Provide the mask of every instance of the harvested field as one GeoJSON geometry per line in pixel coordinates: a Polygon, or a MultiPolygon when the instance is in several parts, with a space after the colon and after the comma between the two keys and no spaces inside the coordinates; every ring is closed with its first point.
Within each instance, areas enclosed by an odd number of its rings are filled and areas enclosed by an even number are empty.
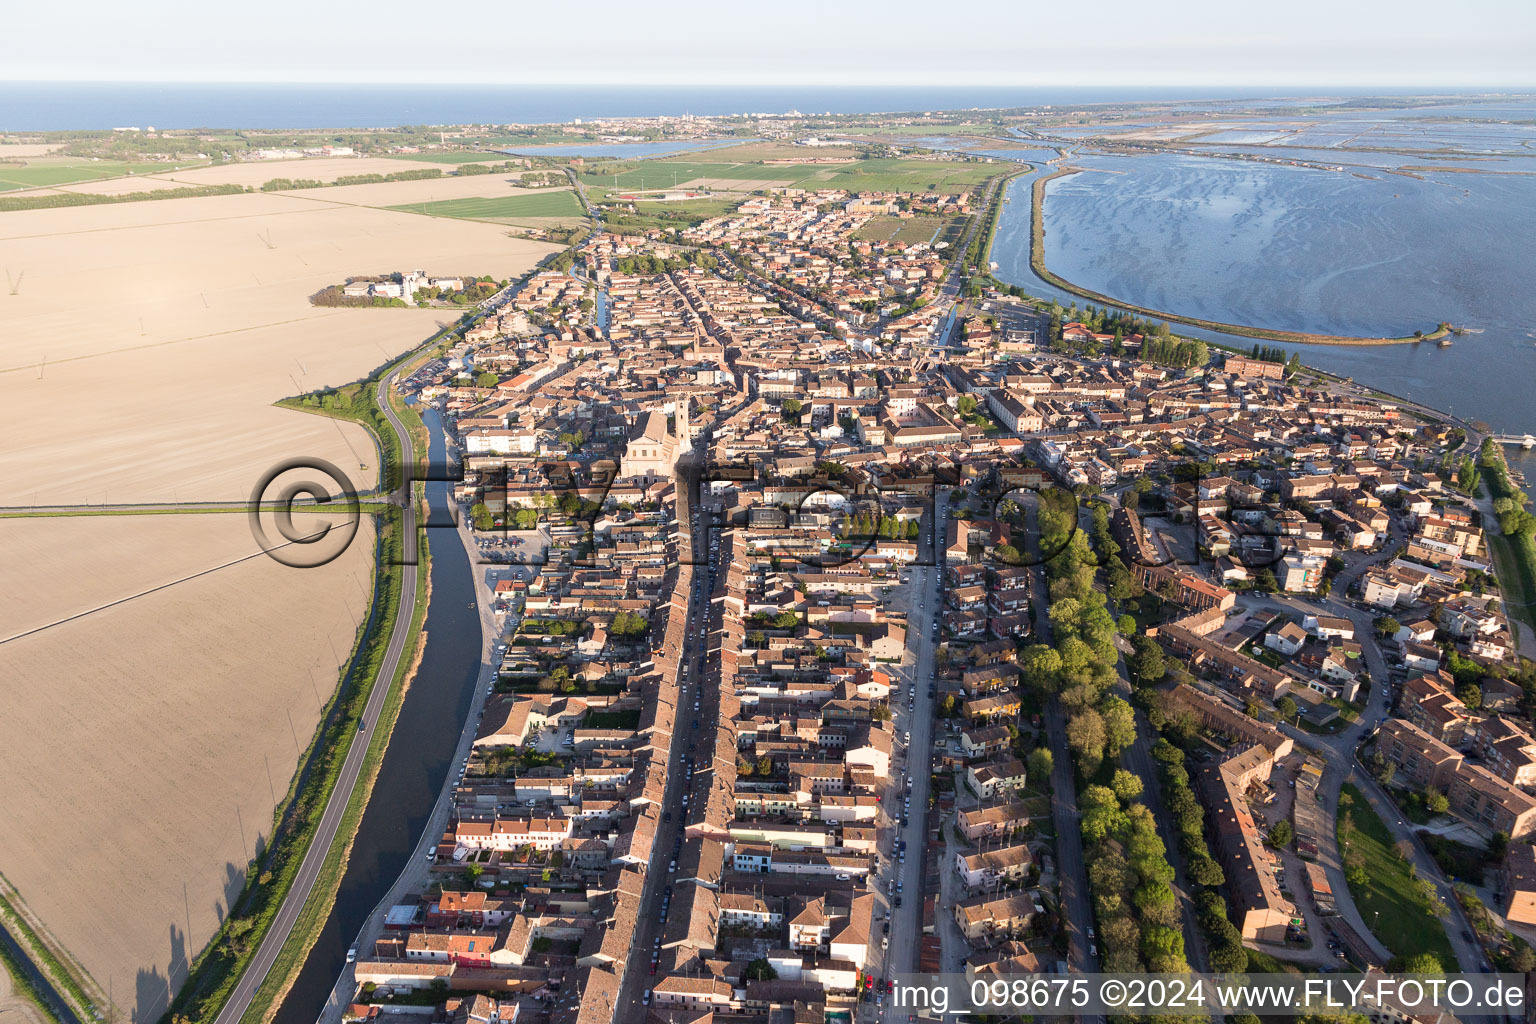
{"type": "Polygon", "coordinates": [[[517,183],[517,175],[482,175],[329,187],[323,189],[301,190],[284,194],[323,199],[330,202],[345,203],[386,208],[421,202],[434,202],[491,197],[535,197],[549,190],[523,189],[517,183]]]}
{"type": "Polygon", "coordinates": [[[0,143],[0,161],[44,156],[63,148],[64,143],[0,143]]]}
{"type": "MultiPolygon", "coordinates": [[[[13,782],[0,790],[0,869],[71,952],[133,1020],[154,1020],[193,956],[215,931],[256,845],[271,833],[274,799],[281,799],[337,676],[336,650],[345,658],[364,607],[373,532],[365,519],[351,547],[329,566],[292,570],[259,553],[242,515],[188,515],[0,520],[0,537],[14,589],[42,600],[18,614],[27,629],[124,598],[132,599],[6,643],[0,637],[0,675],[12,681],[0,730],[0,773],[13,782]],[[184,577],[253,554],[251,558],[192,579],[184,577]]],[[[18,609],[13,598],[4,608],[6,637],[14,635],[18,609]]]]}
{"type": "Polygon", "coordinates": [[[306,454],[330,460],[366,487],[379,468],[369,437],[361,428],[270,406],[280,397],[353,380],[429,335],[451,313],[409,309],[321,309],[309,305],[308,296],[349,276],[416,268],[443,273],[515,276],[554,246],[508,238],[500,226],[425,217],[326,202],[324,189],[290,195],[252,194],[0,214],[0,264],[22,275],[16,295],[4,295],[8,327],[0,338],[0,401],[9,411],[9,440],[0,453],[0,505],[244,498],[265,468],[282,458],[306,454]],[[73,438],[60,430],[60,410],[90,414],[90,437],[73,438]],[[64,452],[69,452],[70,472],[57,472],[64,452]]]}
{"type": "Polygon", "coordinates": [[[729,191],[747,193],[783,186],[788,183],[785,179],[762,178],[697,178],[683,183],[678,187],[689,190],[714,191],[729,191]]]}
{"type": "Polygon", "coordinates": [[[242,162],[157,174],[184,184],[235,184],[258,188],[268,181],[278,178],[332,181],[341,176],[361,174],[389,174],[415,169],[447,170],[433,163],[375,157],[350,158],[345,157],[294,160],[242,162]]]}

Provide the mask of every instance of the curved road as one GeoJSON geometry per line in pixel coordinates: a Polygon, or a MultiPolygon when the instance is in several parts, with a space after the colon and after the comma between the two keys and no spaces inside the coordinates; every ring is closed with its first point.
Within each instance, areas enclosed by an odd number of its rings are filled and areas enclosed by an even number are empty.
{"type": "MultiPolygon", "coordinates": [[[[292,885],[256,953],[247,966],[214,1023],[239,1024],[287,940],[302,909],[308,901],[357,784],[372,735],[371,728],[354,732],[339,776],[292,885]]],[[[401,596],[390,640],[362,717],[369,727],[376,723],[403,654],[416,606],[418,567],[415,563],[416,513],[407,468],[415,464],[411,437],[388,401],[387,393],[398,372],[385,376],[378,385],[378,401],[401,444],[402,486],[402,526],[405,552],[401,596]]]]}

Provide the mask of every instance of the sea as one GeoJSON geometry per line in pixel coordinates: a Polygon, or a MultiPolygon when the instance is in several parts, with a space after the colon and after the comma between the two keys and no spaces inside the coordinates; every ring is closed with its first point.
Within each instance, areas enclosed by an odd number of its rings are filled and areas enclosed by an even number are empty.
{"type": "MultiPolygon", "coordinates": [[[[1074,107],[1117,102],[1184,101],[1187,109],[1220,111],[1243,99],[1228,88],[941,87],[745,86],[393,85],[143,82],[19,82],[0,83],[0,131],[88,130],[124,127],[289,129],[368,128],[411,125],[559,123],[576,119],[757,113],[863,113],[1022,107],[1074,107]]],[[[1333,97],[1401,94],[1404,90],[1319,89],[1333,97]]],[[[1263,96],[1266,90],[1244,88],[1245,96],[1263,96]]]]}

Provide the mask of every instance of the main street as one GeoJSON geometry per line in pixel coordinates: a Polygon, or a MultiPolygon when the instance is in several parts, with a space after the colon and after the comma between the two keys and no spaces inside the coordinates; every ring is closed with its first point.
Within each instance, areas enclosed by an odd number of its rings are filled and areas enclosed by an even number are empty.
{"type": "MultiPolygon", "coordinates": [[[[943,528],[947,493],[940,490],[922,524],[918,550],[928,555],[908,569],[907,649],[890,698],[895,730],[908,738],[898,744],[890,782],[882,799],[883,824],[878,871],[871,887],[885,900],[889,934],[882,925],[881,937],[889,940],[878,959],[877,977],[886,979],[916,971],[924,924],[926,825],[930,797],[936,702],[931,693],[938,634],[931,621],[939,613],[943,528]]],[[[899,1020],[884,993],[878,993],[872,1019],[888,1021],[899,1020]]]]}
{"type": "Polygon", "coordinates": [[[668,869],[681,845],[687,816],[682,800],[688,789],[695,752],[713,758],[719,693],[709,693],[704,681],[711,613],[710,595],[715,558],[710,555],[710,515],[701,505],[700,474],[691,460],[679,466],[675,479],[678,525],[679,562],[691,571],[692,581],[688,597],[683,656],[679,658],[678,702],[667,757],[662,816],[651,849],[641,893],[640,910],[617,994],[614,1019],[618,1021],[640,1020],[645,1016],[644,995],[650,988],[650,959],[664,927],[663,902],[673,889],[674,876],[668,869]],[[689,711],[690,696],[701,704],[701,711],[689,711]],[[702,706],[711,696],[714,713],[702,706]]]}

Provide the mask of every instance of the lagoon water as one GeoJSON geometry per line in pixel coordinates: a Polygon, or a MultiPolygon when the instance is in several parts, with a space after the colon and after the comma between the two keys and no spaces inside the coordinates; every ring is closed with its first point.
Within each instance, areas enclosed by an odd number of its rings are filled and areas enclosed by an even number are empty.
{"type": "MultiPolygon", "coordinates": [[[[1091,171],[1053,181],[1046,189],[1046,264],[1066,280],[1127,302],[1225,322],[1311,332],[1376,336],[1432,329],[1441,319],[1482,332],[1458,337],[1448,349],[1429,344],[1374,347],[1296,346],[1306,363],[1513,432],[1536,432],[1536,175],[1428,173],[1422,179],[1379,172],[1359,174],[1177,155],[1115,156],[1079,153],[1070,162],[1091,171]]],[[[1001,279],[1066,304],[1076,298],[1046,285],[1029,270],[1030,185],[1038,171],[1013,182],[992,253],[1001,279]]],[[[1179,328],[1182,332],[1242,346],[1243,339],[1179,328]]],[[[1511,451],[1512,461],[1536,478],[1536,462],[1511,451]]]]}

